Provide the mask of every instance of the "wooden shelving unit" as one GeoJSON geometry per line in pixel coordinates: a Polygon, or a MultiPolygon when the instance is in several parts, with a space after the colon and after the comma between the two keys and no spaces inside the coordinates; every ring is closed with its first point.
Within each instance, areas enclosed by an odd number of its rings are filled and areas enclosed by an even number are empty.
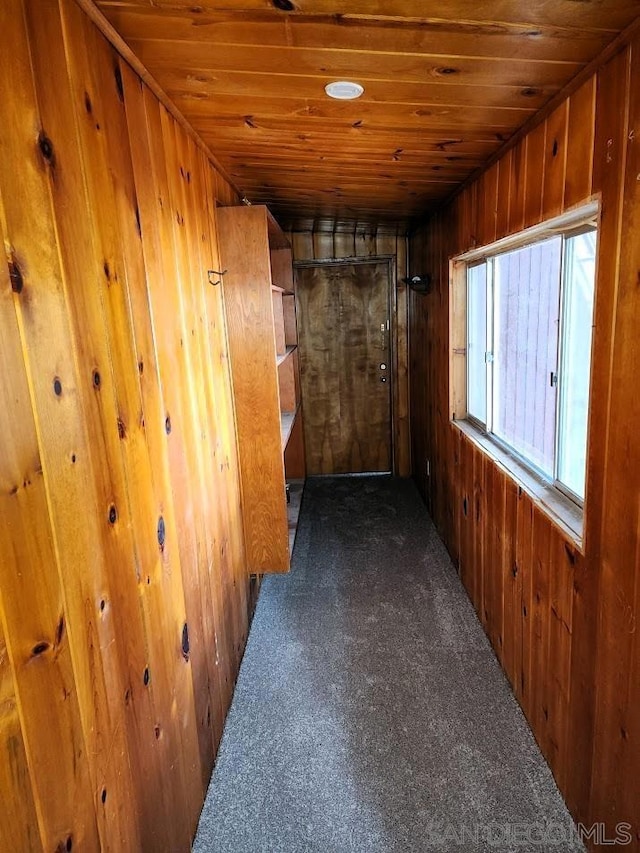
{"type": "Polygon", "coordinates": [[[220,208],[217,212],[222,262],[227,271],[223,283],[238,434],[244,524],[248,569],[253,574],[288,571],[305,474],[294,290],[291,249],[284,235],[266,207],[262,206],[220,208]],[[287,503],[286,480],[291,480],[295,500],[287,503]]]}

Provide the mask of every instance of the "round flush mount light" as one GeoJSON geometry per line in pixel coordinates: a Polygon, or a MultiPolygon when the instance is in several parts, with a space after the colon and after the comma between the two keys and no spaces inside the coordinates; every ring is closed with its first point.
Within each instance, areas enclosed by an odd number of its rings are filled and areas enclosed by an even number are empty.
{"type": "Polygon", "coordinates": [[[348,81],[337,81],[329,83],[325,87],[325,91],[328,96],[340,100],[351,100],[359,98],[364,92],[364,87],[357,83],[348,81]]]}

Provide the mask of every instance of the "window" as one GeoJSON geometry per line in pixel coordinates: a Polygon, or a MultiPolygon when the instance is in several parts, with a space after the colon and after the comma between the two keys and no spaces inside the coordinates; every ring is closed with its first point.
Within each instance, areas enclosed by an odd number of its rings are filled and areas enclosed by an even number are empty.
{"type": "Polygon", "coordinates": [[[466,417],[484,429],[492,439],[580,505],[584,499],[592,324],[595,279],[596,227],[584,223],[569,230],[544,233],[536,240],[497,252],[486,251],[479,260],[469,259],[466,264],[466,417]]]}

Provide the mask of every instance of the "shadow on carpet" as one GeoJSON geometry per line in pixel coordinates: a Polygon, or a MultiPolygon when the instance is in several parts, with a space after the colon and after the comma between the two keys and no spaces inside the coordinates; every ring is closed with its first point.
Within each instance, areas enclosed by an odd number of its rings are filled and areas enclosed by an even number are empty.
{"type": "Polygon", "coordinates": [[[570,816],[439,537],[412,482],[388,477],[308,479],[290,575],[265,577],[194,847],[195,853],[377,853],[506,851],[576,851],[585,849],[574,837],[570,816]]]}

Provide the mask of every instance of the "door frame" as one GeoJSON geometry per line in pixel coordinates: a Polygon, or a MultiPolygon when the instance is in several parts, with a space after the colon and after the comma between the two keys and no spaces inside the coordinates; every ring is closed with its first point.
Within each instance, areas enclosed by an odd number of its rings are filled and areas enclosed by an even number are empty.
{"type": "MultiPolygon", "coordinates": [[[[396,414],[395,393],[397,377],[397,330],[394,281],[394,268],[396,260],[395,256],[391,254],[384,254],[363,257],[331,258],[301,260],[293,262],[294,274],[294,287],[297,293],[298,282],[297,275],[297,269],[333,266],[351,266],[367,264],[382,265],[387,264],[387,297],[389,328],[389,352],[391,369],[389,394],[390,400],[390,450],[391,474],[397,474],[396,449],[396,436],[398,432],[398,426],[396,414]]],[[[371,472],[372,475],[387,472],[371,472]]],[[[304,399],[301,406],[304,407],[304,399]]]]}

